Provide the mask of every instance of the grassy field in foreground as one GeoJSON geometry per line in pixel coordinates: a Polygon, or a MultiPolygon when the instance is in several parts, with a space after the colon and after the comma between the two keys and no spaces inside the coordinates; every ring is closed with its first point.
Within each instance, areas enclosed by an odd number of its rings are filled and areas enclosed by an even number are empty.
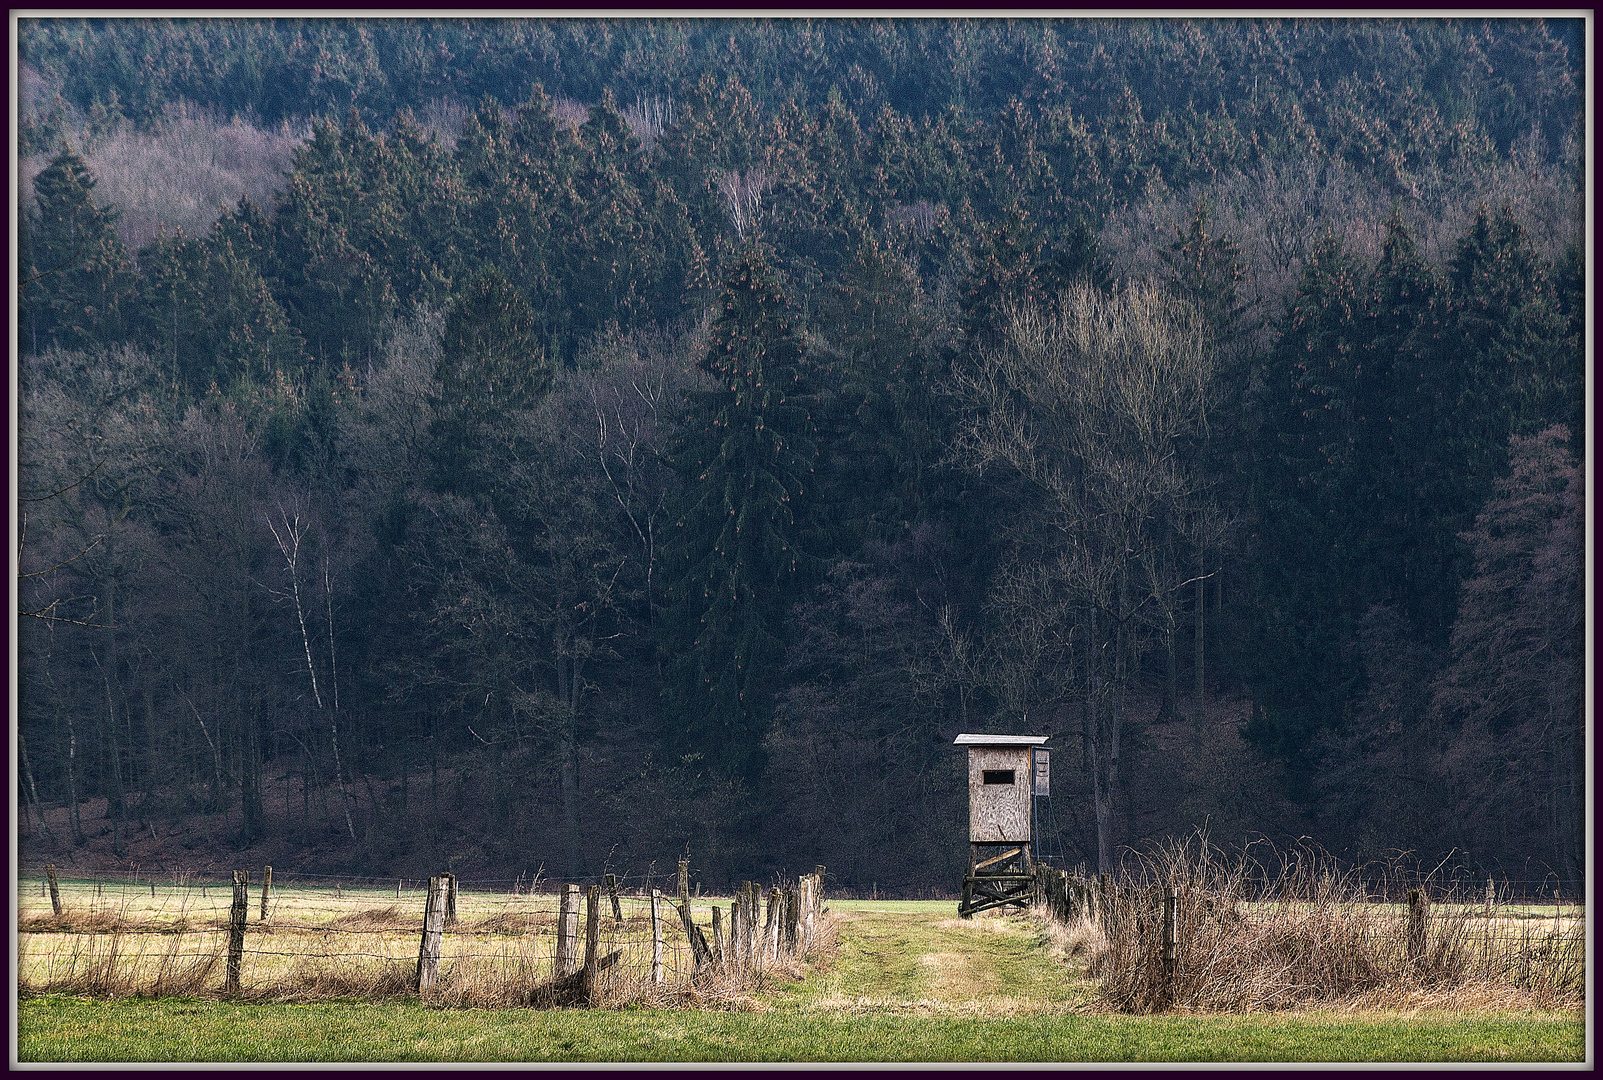
{"type": "Polygon", "coordinates": [[[179,999],[102,1002],[55,996],[26,999],[20,1003],[18,1056],[21,1061],[349,1061],[372,1060],[532,1061],[941,1061],[984,1060],[1103,1061],[1580,1061],[1585,1053],[1585,1024],[1581,1011],[1512,1013],[1394,1012],[1132,1017],[1092,1011],[1095,987],[1055,956],[1030,922],[1015,918],[958,919],[947,902],[837,902],[840,947],[834,958],[802,980],[761,993],[750,1011],[644,1010],[602,1011],[442,1010],[407,1004],[246,1005],[179,999]]]}
{"type": "Polygon", "coordinates": [[[619,1012],[430,1010],[414,1005],[341,1004],[253,1006],[175,1000],[106,1003],[47,997],[23,1002],[19,1019],[20,1061],[946,1061],[979,1060],[1100,1061],[1577,1061],[1584,1055],[1584,1024],[1579,1015],[1323,1014],[1144,1018],[1082,1014],[991,1017],[832,1013],[800,1009],[753,1013],[644,1010],[619,1012]]]}

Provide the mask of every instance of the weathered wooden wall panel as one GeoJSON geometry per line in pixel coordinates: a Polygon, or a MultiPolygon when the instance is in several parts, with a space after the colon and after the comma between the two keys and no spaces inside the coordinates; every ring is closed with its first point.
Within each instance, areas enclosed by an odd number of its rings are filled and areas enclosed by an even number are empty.
{"type": "Polygon", "coordinates": [[[970,842],[1028,842],[1031,837],[1031,749],[1027,747],[969,747],[970,842]],[[1011,770],[1015,781],[1011,784],[984,784],[984,772],[1011,770]]]}

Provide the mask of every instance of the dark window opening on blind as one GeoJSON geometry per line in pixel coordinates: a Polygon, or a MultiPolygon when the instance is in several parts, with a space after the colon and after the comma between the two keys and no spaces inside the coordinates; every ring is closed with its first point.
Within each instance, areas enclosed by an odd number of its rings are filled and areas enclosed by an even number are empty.
{"type": "Polygon", "coordinates": [[[983,770],[983,785],[1013,785],[1015,781],[1015,770],[983,770]]]}

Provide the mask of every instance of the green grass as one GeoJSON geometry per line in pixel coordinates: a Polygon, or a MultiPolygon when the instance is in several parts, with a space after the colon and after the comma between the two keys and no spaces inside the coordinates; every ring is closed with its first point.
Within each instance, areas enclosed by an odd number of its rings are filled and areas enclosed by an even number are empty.
{"type": "Polygon", "coordinates": [[[54,997],[23,1001],[19,1018],[19,1061],[943,1061],[984,1060],[1089,1061],[1579,1061],[1584,1053],[1584,1024],[1578,1015],[1322,1014],[1143,1018],[1100,1015],[1050,1015],[1004,1018],[832,1014],[803,1009],[781,1009],[766,1014],[648,1010],[615,1012],[443,1011],[412,1005],[331,1004],[258,1006],[177,1000],[100,1002],[54,997]]]}
{"type": "Polygon", "coordinates": [[[23,1061],[928,1061],[1013,1060],[1088,1062],[1239,1061],[1580,1061],[1586,1052],[1582,1011],[1517,1013],[1399,1012],[1132,1017],[1092,1011],[1095,986],[1055,956],[1030,922],[1012,917],[959,920],[948,902],[834,901],[840,919],[839,952],[805,979],[765,991],[755,1012],[627,1009],[620,1011],[439,1010],[412,1004],[249,1005],[184,999],[92,1001],[54,995],[22,1000],[18,1018],[18,1058],[23,1061]]]}

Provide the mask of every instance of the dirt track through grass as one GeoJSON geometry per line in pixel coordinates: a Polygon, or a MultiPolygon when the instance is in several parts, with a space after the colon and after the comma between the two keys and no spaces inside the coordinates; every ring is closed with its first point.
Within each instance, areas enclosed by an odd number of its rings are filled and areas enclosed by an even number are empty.
{"type": "Polygon", "coordinates": [[[849,1012],[867,1011],[961,1016],[1007,1016],[1063,1011],[1087,1004],[1094,992],[1092,984],[1074,976],[1050,950],[1036,925],[1021,917],[981,917],[965,920],[922,905],[923,910],[901,910],[845,901],[835,906],[840,947],[828,968],[794,989],[798,1002],[815,1009],[849,1012]]]}

